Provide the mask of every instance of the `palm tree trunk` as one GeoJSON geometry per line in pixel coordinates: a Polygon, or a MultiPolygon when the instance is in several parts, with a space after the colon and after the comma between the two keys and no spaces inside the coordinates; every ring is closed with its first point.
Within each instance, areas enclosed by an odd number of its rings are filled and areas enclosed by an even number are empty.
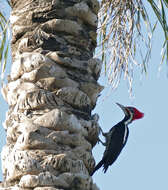
{"type": "Polygon", "coordinates": [[[10,187],[18,190],[23,189],[48,190],[70,189],[75,190],[97,190],[97,186],[93,183],[89,173],[93,170],[95,163],[92,153],[92,148],[96,144],[99,132],[98,118],[97,114],[92,115],[91,112],[95,107],[97,98],[103,87],[97,83],[101,68],[101,63],[98,59],[94,59],[93,55],[96,45],[97,14],[100,6],[96,0],[11,0],[12,6],[11,20],[12,28],[12,57],[13,63],[7,85],[2,88],[3,95],[9,106],[4,126],[7,132],[6,144],[2,152],[2,165],[4,180],[0,186],[7,190],[10,187]]]}

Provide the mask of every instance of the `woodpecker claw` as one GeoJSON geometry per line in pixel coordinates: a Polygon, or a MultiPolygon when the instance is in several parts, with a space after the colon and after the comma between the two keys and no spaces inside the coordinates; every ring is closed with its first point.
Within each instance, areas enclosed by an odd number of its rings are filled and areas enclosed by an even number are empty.
{"type": "Polygon", "coordinates": [[[98,138],[98,144],[99,142],[104,146],[106,146],[106,142],[101,141],[101,140],[102,139],[98,138]]]}
{"type": "Polygon", "coordinates": [[[101,127],[99,127],[101,133],[103,134],[104,133],[101,127]]]}
{"type": "MultiPolygon", "coordinates": [[[[98,144],[100,141],[102,145],[105,146],[107,145],[105,141],[104,143],[98,136],[98,144]]],[[[107,137],[106,136],[106,132],[105,134],[101,128],[99,128],[100,131],[98,132],[101,132],[103,136],[107,137]]]]}
{"type": "Polygon", "coordinates": [[[100,127],[100,131],[105,138],[107,135],[107,133],[104,133],[102,129],[100,127]]]}

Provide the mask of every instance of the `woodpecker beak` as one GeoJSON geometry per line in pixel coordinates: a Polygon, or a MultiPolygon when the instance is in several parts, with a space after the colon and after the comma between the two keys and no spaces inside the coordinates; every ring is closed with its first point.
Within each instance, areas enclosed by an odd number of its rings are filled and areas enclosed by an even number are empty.
{"type": "Polygon", "coordinates": [[[125,115],[128,115],[128,111],[127,111],[126,107],[125,107],[122,105],[118,103],[116,103],[123,111],[125,115]]]}

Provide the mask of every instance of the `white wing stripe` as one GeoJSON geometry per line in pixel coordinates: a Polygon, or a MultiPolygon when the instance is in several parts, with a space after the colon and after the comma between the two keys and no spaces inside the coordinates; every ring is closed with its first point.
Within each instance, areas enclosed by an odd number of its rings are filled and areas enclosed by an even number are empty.
{"type": "Polygon", "coordinates": [[[126,125],[125,124],[125,129],[124,133],[123,144],[125,144],[128,131],[128,129],[126,125]]]}

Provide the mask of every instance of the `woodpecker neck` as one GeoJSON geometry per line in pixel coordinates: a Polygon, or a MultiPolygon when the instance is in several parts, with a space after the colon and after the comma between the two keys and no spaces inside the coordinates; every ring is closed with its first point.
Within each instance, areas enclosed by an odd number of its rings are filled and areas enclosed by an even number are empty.
{"type": "Polygon", "coordinates": [[[132,122],[133,120],[133,114],[131,112],[129,115],[125,115],[124,119],[122,121],[126,126],[132,122]]]}

